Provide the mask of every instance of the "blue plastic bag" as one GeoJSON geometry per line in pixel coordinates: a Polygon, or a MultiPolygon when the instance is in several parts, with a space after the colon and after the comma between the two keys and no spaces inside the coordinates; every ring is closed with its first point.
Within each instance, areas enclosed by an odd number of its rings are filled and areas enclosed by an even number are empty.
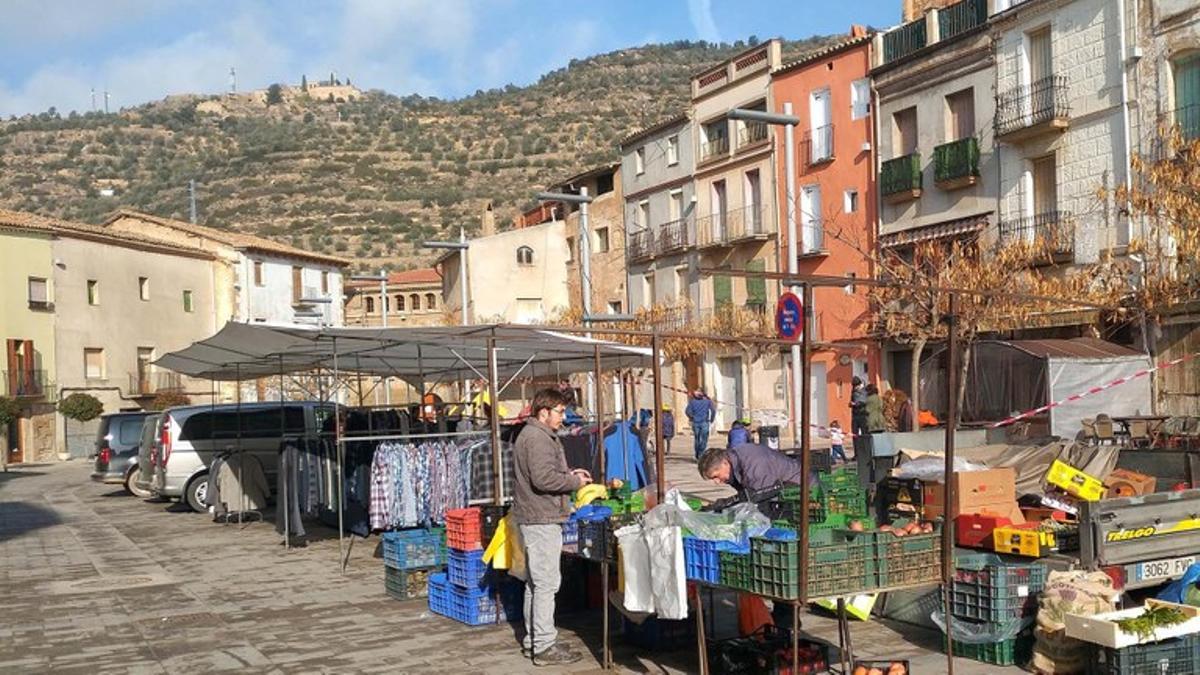
{"type": "Polygon", "coordinates": [[[1188,593],[1189,587],[1195,587],[1200,580],[1200,563],[1193,563],[1185,572],[1181,578],[1171,583],[1156,597],[1160,600],[1181,604],[1188,604],[1188,600],[1196,597],[1196,592],[1188,593]]]}

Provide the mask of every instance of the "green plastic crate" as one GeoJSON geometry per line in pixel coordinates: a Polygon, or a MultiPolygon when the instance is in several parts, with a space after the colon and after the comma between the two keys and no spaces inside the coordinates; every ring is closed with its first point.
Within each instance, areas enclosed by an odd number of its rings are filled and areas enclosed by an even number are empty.
{"type": "Polygon", "coordinates": [[[745,590],[751,590],[752,586],[751,569],[751,555],[747,553],[741,553],[730,551],[720,551],[718,555],[719,559],[719,584],[723,586],[745,590]]]}
{"type": "Polygon", "coordinates": [[[1026,632],[1014,638],[994,643],[986,643],[974,644],[953,640],[953,654],[957,656],[999,666],[1023,665],[1031,659],[1034,642],[1032,633],[1026,632]]]}
{"type": "MultiPolygon", "coordinates": [[[[899,537],[887,532],[881,532],[877,538],[875,555],[880,562],[880,587],[887,587],[941,581],[942,539],[940,522],[932,533],[924,534],[916,534],[899,537]]],[[[908,523],[898,520],[896,525],[902,527],[908,523]]]]}
{"type": "Polygon", "coordinates": [[[799,542],[795,540],[777,540],[754,537],[751,540],[751,590],[756,593],[783,599],[793,599],[799,596],[799,561],[798,556],[799,542]]]}
{"type": "Polygon", "coordinates": [[[829,531],[832,544],[809,546],[808,597],[825,597],[861,593],[877,588],[879,583],[879,565],[875,558],[876,532],[858,532],[847,530],[835,529],[829,531]]]}
{"type": "Polygon", "coordinates": [[[818,483],[824,490],[834,489],[853,488],[861,490],[861,485],[856,470],[852,470],[847,467],[841,467],[831,472],[823,474],[818,474],[818,483]]]}

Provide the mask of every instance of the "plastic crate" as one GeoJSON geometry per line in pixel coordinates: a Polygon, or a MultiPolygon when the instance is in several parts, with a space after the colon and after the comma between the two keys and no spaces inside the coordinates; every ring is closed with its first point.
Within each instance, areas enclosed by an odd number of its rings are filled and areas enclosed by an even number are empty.
{"type": "Polygon", "coordinates": [[[719,584],[726,587],[744,590],[750,590],[752,586],[751,565],[749,552],[742,553],[734,551],[719,551],[718,555],[719,561],[719,571],[718,578],[719,584]]]}
{"type": "Polygon", "coordinates": [[[691,649],[695,647],[695,621],[690,619],[670,620],[649,617],[639,625],[624,617],[623,632],[624,640],[634,646],[647,651],[674,651],[682,649],[691,649]]]}
{"type": "Polygon", "coordinates": [[[1200,672],[1200,635],[1192,635],[1184,637],[1169,639],[1158,642],[1136,645],[1120,649],[1114,649],[1094,644],[1089,656],[1090,666],[1087,673],[1097,675],[1190,675],[1200,672]]]}
{"type": "Polygon", "coordinates": [[[447,573],[451,584],[461,588],[474,589],[482,587],[488,566],[483,560],[483,551],[460,551],[451,549],[449,556],[447,573]]]}
{"type": "Polygon", "coordinates": [[[1106,490],[1102,481],[1056,459],[1052,463],[1046,475],[1047,482],[1060,488],[1074,496],[1087,501],[1098,501],[1104,498],[1106,490]]]}
{"type": "Polygon", "coordinates": [[[1005,563],[987,553],[957,557],[951,606],[952,616],[971,620],[995,622],[1034,615],[1038,608],[1037,597],[1045,586],[1046,570],[1041,563],[1005,563]]]}
{"type": "Polygon", "coordinates": [[[880,566],[880,588],[893,587],[941,580],[942,542],[940,523],[931,534],[913,534],[901,537],[885,532],[879,533],[876,542],[876,553],[880,566]]]}
{"type": "Polygon", "coordinates": [[[385,566],[385,591],[389,596],[401,600],[407,600],[427,597],[429,588],[429,576],[437,570],[437,568],[416,569],[396,569],[385,566]]]}
{"type": "MultiPolygon", "coordinates": [[[[767,625],[750,635],[708,642],[708,658],[710,671],[716,675],[782,675],[791,673],[791,635],[789,630],[767,625]]],[[[799,651],[800,673],[814,673],[825,672],[828,667],[828,646],[822,643],[801,638],[798,642],[799,651]]]]}
{"type": "Polygon", "coordinates": [[[799,581],[798,542],[795,538],[789,539],[780,538],[779,531],[774,529],[767,531],[768,537],[751,537],[751,590],[755,593],[781,599],[794,599],[798,597],[799,581]]]}
{"type": "MultiPolygon", "coordinates": [[[[580,520],[578,524],[578,553],[583,557],[590,560],[601,561],[609,559],[608,524],[608,520],[580,520]]],[[[611,555],[615,559],[615,550],[611,555]]]]}
{"type": "Polygon", "coordinates": [[[856,465],[849,464],[826,473],[818,474],[818,482],[823,490],[850,488],[861,490],[861,486],[856,465]]]}
{"type": "Polygon", "coordinates": [[[428,588],[427,592],[429,608],[431,612],[447,617],[451,616],[450,586],[447,574],[443,572],[433,572],[428,577],[428,588]]]}
{"type": "Polygon", "coordinates": [[[1026,523],[995,528],[992,533],[992,547],[997,552],[1032,557],[1042,557],[1052,552],[1075,550],[1079,547],[1079,529],[1049,530],[1037,523],[1026,523]]]}
{"type": "Polygon", "coordinates": [[[507,581],[471,590],[459,588],[449,582],[446,573],[434,573],[429,575],[429,607],[432,612],[472,626],[491,624],[503,621],[510,617],[514,620],[522,616],[523,584],[507,581]]]}
{"type": "Polygon", "coordinates": [[[902,675],[911,675],[910,660],[896,659],[898,660],[855,660],[853,665],[855,670],[861,667],[869,670],[873,668],[878,669],[885,673],[896,664],[902,664],[902,675]]]}
{"type": "Polygon", "coordinates": [[[1014,638],[993,643],[967,643],[953,640],[953,652],[955,656],[961,657],[999,666],[1011,666],[1024,664],[1031,660],[1034,641],[1032,633],[1028,631],[1014,638]]]}
{"type": "Polygon", "coordinates": [[[499,523],[507,513],[510,507],[509,505],[484,505],[479,507],[480,511],[482,542],[485,548],[494,535],[499,523]]]}
{"type": "Polygon", "coordinates": [[[562,523],[562,534],[563,542],[562,551],[574,554],[578,553],[579,529],[579,521],[569,520],[562,523]]]}
{"type": "Polygon", "coordinates": [[[482,549],[482,529],[481,510],[476,507],[448,510],[445,515],[447,543],[450,548],[462,551],[468,551],[482,549]]]}
{"type": "Polygon", "coordinates": [[[382,536],[382,554],[386,566],[395,569],[415,569],[440,566],[446,563],[445,533],[441,528],[420,529],[385,532],[382,536]]]}
{"type": "Polygon", "coordinates": [[[829,545],[810,545],[809,553],[807,594],[809,598],[818,598],[858,594],[878,588],[880,579],[879,566],[875,550],[878,533],[835,529],[829,532],[829,545]]]}
{"type": "Polygon", "coordinates": [[[745,554],[749,552],[749,548],[729,541],[719,541],[707,540],[694,537],[683,537],[686,578],[712,583],[718,583],[720,578],[720,552],[737,552],[745,554]]]}

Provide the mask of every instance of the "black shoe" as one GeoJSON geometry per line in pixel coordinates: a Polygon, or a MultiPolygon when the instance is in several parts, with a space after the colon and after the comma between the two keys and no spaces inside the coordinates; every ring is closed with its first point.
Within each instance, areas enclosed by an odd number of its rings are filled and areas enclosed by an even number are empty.
{"type": "Polygon", "coordinates": [[[568,647],[562,644],[556,644],[532,657],[534,666],[543,666],[564,665],[574,663],[582,660],[582,655],[572,650],[568,647]]]}

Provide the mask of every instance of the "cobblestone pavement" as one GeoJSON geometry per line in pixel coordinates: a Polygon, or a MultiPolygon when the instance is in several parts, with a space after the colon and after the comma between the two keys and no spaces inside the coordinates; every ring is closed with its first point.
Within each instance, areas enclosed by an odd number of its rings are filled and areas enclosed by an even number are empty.
{"type": "MultiPolygon", "coordinates": [[[[323,529],[303,548],[284,549],[270,524],[221,525],[177,505],[139,500],[114,487],[88,481],[89,464],[77,461],[50,465],[13,467],[0,478],[0,672],[264,672],[515,673],[533,670],[518,652],[513,629],[507,625],[472,628],[429,614],[423,601],[398,602],[384,594],[382,562],[376,557],[377,539],[355,539],[349,549],[347,573],[338,572],[339,544],[335,533],[323,529]]],[[[945,671],[933,634],[872,623],[854,625],[854,639],[862,654],[914,659],[914,673],[945,671]]],[[[694,649],[666,655],[639,655],[615,638],[617,662],[625,672],[681,673],[697,671],[694,649]]],[[[537,672],[597,672],[600,635],[599,611],[574,615],[564,622],[563,638],[588,650],[589,658],[567,670],[537,668],[537,672]]],[[[668,475],[684,485],[693,482],[694,464],[678,452],[668,460],[668,475]]],[[[805,630],[823,638],[836,638],[836,626],[830,619],[804,615],[805,630]]],[[[996,667],[960,660],[960,673],[998,672],[996,667]]],[[[730,622],[732,611],[717,617],[718,629],[730,622]]]]}

